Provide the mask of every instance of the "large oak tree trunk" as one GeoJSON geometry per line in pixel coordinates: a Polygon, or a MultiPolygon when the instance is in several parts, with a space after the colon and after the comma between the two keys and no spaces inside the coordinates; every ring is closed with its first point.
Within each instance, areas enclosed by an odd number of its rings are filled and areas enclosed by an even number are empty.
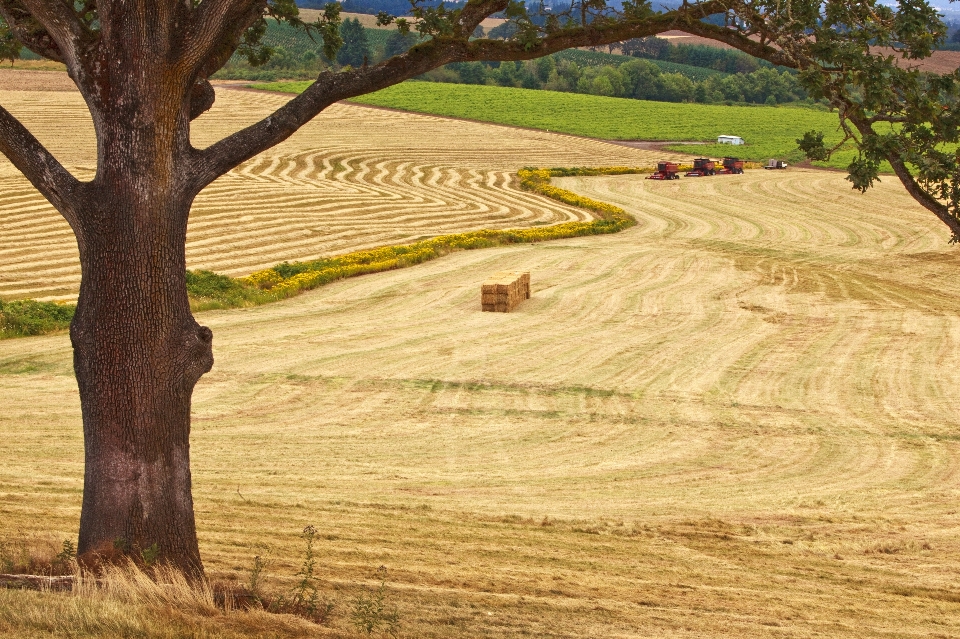
{"type": "Polygon", "coordinates": [[[131,97],[116,113],[93,110],[98,140],[98,174],[89,185],[74,227],[80,252],[82,278],[76,314],[71,327],[75,371],[81,399],[85,449],[85,474],[78,552],[83,562],[93,564],[124,555],[142,563],[163,562],[194,576],[202,575],[193,510],[189,453],[191,398],[196,381],[212,367],[212,333],[192,317],[186,290],[185,240],[189,210],[196,190],[189,181],[189,126],[182,86],[163,86],[162,77],[146,80],[158,88],[153,91],[141,84],[127,88],[131,97]]]}
{"type": "Polygon", "coordinates": [[[82,280],[77,310],[71,329],[75,370],[81,397],[85,450],[85,477],[78,552],[89,563],[121,555],[169,563],[191,574],[202,574],[194,521],[189,456],[191,394],[198,379],[212,367],[212,332],[196,322],[190,312],[186,290],[184,246],[188,201],[171,195],[166,201],[135,202],[123,186],[116,189],[103,188],[97,203],[97,228],[83,229],[80,243],[82,280]]]}

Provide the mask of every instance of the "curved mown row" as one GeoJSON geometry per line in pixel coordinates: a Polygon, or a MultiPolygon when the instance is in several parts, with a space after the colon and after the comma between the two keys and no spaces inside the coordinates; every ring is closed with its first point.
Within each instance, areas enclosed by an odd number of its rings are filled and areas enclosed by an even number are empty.
{"type": "Polygon", "coordinates": [[[386,246],[308,262],[285,262],[240,278],[230,278],[208,271],[191,272],[188,277],[188,289],[194,311],[254,305],[287,298],[298,293],[344,278],[402,268],[435,259],[454,251],[479,249],[508,244],[528,243],[574,237],[618,232],[635,224],[635,219],[619,207],[580,196],[570,191],[551,186],[548,182],[553,175],[593,175],[649,172],[644,168],[613,167],[609,168],[537,169],[523,169],[517,173],[521,188],[595,213],[598,217],[590,222],[579,221],[522,229],[485,229],[469,232],[443,235],[410,244],[386,246]]]}
{"type": "MultiPolygon", "coordinates": [[[[646,166],[663,159],[680,162],[683,156],[552,134],[339,104],[331,107],[280,145],[242,164],[207,187],[193,202],[187,234],[186,261],[188,267],[241,277],[284,261],[305,261],[388,245],[410,244],[433,236],[487,229],[511,229],[590,220],[590,213],[520,189],[515,175],[524,163],[537,166],[646,166]]],[[[10,163],[0,159],[0,298],[74,302],[79,289],[80,273],[76,241],[68,224],[10,163]]],[[[79,93],[5,92],[3,106],[25,122],[30,129],[75,176],[91,180],[96,170],[96,142],[91,120],[79,93]]],[[[202,149],[266,116],[288,100],[288,96],[218,89],[217,104],[191,125],[191,141],[202,149]]]]}
{"type": "MultiPolygon", "coordinates": [[[[485,229],[469,232],[443,235],[410,244],[385,246],[307,262],[285,262],[240,278],[233,278],[207,270],[187,271],[187,286],[193,311],[251,306],[280,300],[340,279],[412,266],[456,251],[618,232],[636,224],[636,220],[619,207],[581,196],[550,184],[551,176],[614,175],[650,172],[650,168],[626,167],[574,167],[545,169],[527,168],[517,172],[521,188],[594,213],[598,216],[590,221],[579,221],[522,229],[485,229]]],[[[74,305],[24,300],[0,305],[0,338],[35,335],[65,330],[72,319],[74,305]]]]}

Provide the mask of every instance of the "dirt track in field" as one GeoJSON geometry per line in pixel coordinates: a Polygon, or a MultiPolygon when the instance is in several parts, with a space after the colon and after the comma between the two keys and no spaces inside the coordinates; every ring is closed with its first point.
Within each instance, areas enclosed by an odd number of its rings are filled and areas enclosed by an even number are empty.
{"type": "MultiPolygon", "coordinates": [[[[514,172],[526,164],[556,166],[589,165],[651,165],[661,154],[537,131],[520,131],[502,127],[345,105],[334,105],[285,143],[240,166],[210,186],[196,199],[188,232],[187,265],[238,276],[288,260],[303,260],[380,245],[407,242],[432,235],[485,228],[514,228],[588,218],[587,212],[520,191],[515,184],[514,172]]],[[[8,161],[0,161],[0,258],[6,266],[0,276],[0,297],[11,298],[73,299],[79,286],[79,268],[75,242],[68,226],[8,161]]],[[[79,93],[5,92],[3,102],[77,175],[87,180],[95,173],[95,137],[79,93]]],[[[220,90],[215,108],[195,122],[194,143],[202,147],[265,116],[289,98],[282,95],[220,90]]]]}

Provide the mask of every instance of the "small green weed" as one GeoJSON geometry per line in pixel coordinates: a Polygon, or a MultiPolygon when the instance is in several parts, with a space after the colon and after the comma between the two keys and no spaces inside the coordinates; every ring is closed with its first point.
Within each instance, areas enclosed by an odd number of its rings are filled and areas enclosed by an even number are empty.
{"type": "Polygon", "coordinates": [[[16,538],[0,540],[0,573],[17,574],[48,575],[46,576],[72,574],[76,567],[74,562],[76,553],[74,542],[70,540],[64,540],[58,545],[55,538],[44,536],[24,536],[16,538]]]}
{"type": "Polygon", "coordinates": [[[262,602],[262,574],[265,567],[265,563],[261,556],[257,555],[254,559],[250,572],[248,584],[249,595],[256,601],[262,602]]]}
{"type": "Polygon", "coordinates": [[[377,577],[380,582],[379,587],[371,593],[365,588],[356,598],[351,616],[354,627],[360,632],[369,636],[376,632],[381,634],[386,633],[393,637],[399,636],[400,620],[399,612],[395,606],[387,602],[386,584],[387,570],[385,566],[381,566],[377,571],[377,577]]]}
{"type": "MultiPolygon", "coordinates": [[[[267,608],[272,611],[294,614],[307,618],[319,624],[324,625],[328,623],[335,608],[335,602],[320,597],[316,582],[315,570],[316,566],[316,558],[314,544],[317,533],[315,526],[309,525],[303,529],[301,537],[305,542],[306,547],[303,565],[296,575],[300,579],[289,596],[280,595],[267,608]]],[[[256,573],[256,580],[251,573],[251,582],[258,581],[263,564],[258,565],[255,558],[254,569],[256,573]]]]}
{"type": "Polygon", "coordinates": [[[76,548],[72,540],[67,539],[63,541],[61,551],[56,556],[56,560],[63,563],[68,563],[76,557],[76,548]]]}
{"type": "Polygon", "coordinates": [[[160,554],[160,548],[156,542],[147,548],[142,549],[140,553],[143,563],[146,567],[150,567],[155,564],[160,554]]]}

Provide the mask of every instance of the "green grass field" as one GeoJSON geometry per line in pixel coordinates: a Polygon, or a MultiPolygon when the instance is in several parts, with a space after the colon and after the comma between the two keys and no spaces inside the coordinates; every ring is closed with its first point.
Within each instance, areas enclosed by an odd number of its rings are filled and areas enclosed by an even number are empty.
{"type": "MultiPolygon", "coordinates": [[[[375,93],[352,99],[357,103],[487,122],[527,127],[609,140],[652,140],[705,143],[677,145],[669,148],[687,153],[717,157],[733,153],[748,160],[762,161],[775,156],[794,162],[803,159],[795,140],[805,132],[814,129],[824,131],[827,143],[839,140],[837,114],[801,107],[735,106],[669,103],[501,87],[420,82],[406,82],[375,93]],[[740,135],[747,145],[734,148],[709,142],[722,134],[740,135]]],[[[254,88],[296,93],[303,91],[310,82],[254,84],[254,88]]],[[[823,166],[845,168],[853,155],[850,151],[839,154],[823,166]]]]}

